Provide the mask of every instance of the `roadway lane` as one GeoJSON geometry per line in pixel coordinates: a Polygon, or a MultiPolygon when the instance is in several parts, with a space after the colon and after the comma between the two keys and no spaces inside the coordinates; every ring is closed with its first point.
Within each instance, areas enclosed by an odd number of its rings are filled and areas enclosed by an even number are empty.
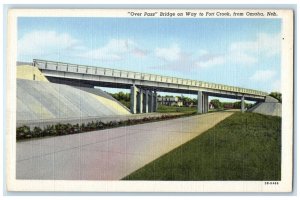
{"type": "Polygon", "coordinates": [[[54,137],[21,142],[17,142],[17,159],[16,174],[18,179],[66,180],[118,180],[122,178],[164,154],[179,146],[204,132],[232,114],[234,112],[218,112],[157,122],[103,130],[71,135],[54,137]]]}

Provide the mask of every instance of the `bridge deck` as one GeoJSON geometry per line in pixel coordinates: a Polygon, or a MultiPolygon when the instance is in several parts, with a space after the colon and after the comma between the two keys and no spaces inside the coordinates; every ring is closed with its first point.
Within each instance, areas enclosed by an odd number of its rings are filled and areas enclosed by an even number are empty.
{"type": "Polygon", "coordinates": [[[136,85],[154,87],[163,91],[169,91],[176,92],[176,90],[187,91],[191,91],[195,92],[201,90],[215,96],[235,98],[234,97],[240,98],[244,94],[246,99],[251,100],[264,99],[268,93],[256,90],[226,85],[193,80],[174,77],[143,73],[107,68],[91,66],[66,63],[34,59],[34,65],[43,71],[46,76],[57,78],[71,79],[76,80],[80,79],[89,82],[111,82],[128,86],[134,84],[136,85]],[[108,79],[103,79],[104,77],[108,79]]]}

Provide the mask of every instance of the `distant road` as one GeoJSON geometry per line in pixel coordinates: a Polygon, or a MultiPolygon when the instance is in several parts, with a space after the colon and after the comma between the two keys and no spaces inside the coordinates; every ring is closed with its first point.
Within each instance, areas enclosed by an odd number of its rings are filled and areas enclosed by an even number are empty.
{"type": "Polygon", "coordinates": [[[179,146],[204,132],[226,118],[234,113],[233,112],[217,112],[170,120],[116,128],[71,135],[39,139],[29,141],[17,142],[17,163],[16,170],[17,179],[70,180],[118,180],[122,178],[164,154],[179,146]]]}

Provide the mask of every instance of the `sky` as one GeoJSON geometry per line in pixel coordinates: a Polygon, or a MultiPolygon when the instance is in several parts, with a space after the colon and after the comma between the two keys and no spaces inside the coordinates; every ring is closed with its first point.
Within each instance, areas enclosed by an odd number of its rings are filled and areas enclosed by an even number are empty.
{"type": "Polygon", "coordinates": [[[198,18],[109,18],[41,17],[23,17],[18,19],[18,61],[25,61],[30,62],[34,59],[41,59],[104,67],[171,76],[248,88],[267,92],[280,91],[281,63],[281,19],[260,19],[198,18]]]}

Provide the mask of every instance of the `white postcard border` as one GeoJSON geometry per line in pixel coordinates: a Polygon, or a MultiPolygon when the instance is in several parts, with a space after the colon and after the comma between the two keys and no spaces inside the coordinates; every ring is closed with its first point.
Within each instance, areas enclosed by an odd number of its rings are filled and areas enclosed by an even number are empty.
{"type": "MultiPolygon", "coordinates": [[[[15,135],[16,125],[16,68],[15,64],[17,60],[16,48],[17,46],[17,18],[22,16],[31,17],[37,17],[41,16],[56,17],[60,16],[69,17],[131,17],[128,13],[129,11],[140,12],[153,12],[154,10],[158,12],[170,11],[178,13],[188,11],[186,10],[201,12],[214,12],[218,11],[222,12],[233,11],[229,9],[207,9],[203,10],[199,9],[13,9],[9,11],[8,19],[7,64],[6,68],[7,80],[7,102],[8,104],[6,108],[7,124],[6,142],[7,146],[7,187],[9,191],[80,191],[127,192],[289,192],[292,190],[293,142],[293,42],[293,13],[291,10],[265,9],[246,10],[242,9],[232,9],[235,11],[248,12],[253,12],[257,11],[264,12],[277,12],[278,16],[271,16],[267,18],[282,18],[282,34],[285,38],[282,41],[282,79],[282,94],[283,98],[282,107],[282,161],[281,172],[282,178],[278,185],[265,185],[265,181],[78,181],[38,180],[16,180],[16,139],[15,135]]],[[[233,18],[224,16],[212,16],[208,18],[233,18]]],[[[174,16],[174,18],[178,17],[193,18],[184,16],[174,16]]],[[[252,18],[262,18],[253,16],[252,18]]]]}

